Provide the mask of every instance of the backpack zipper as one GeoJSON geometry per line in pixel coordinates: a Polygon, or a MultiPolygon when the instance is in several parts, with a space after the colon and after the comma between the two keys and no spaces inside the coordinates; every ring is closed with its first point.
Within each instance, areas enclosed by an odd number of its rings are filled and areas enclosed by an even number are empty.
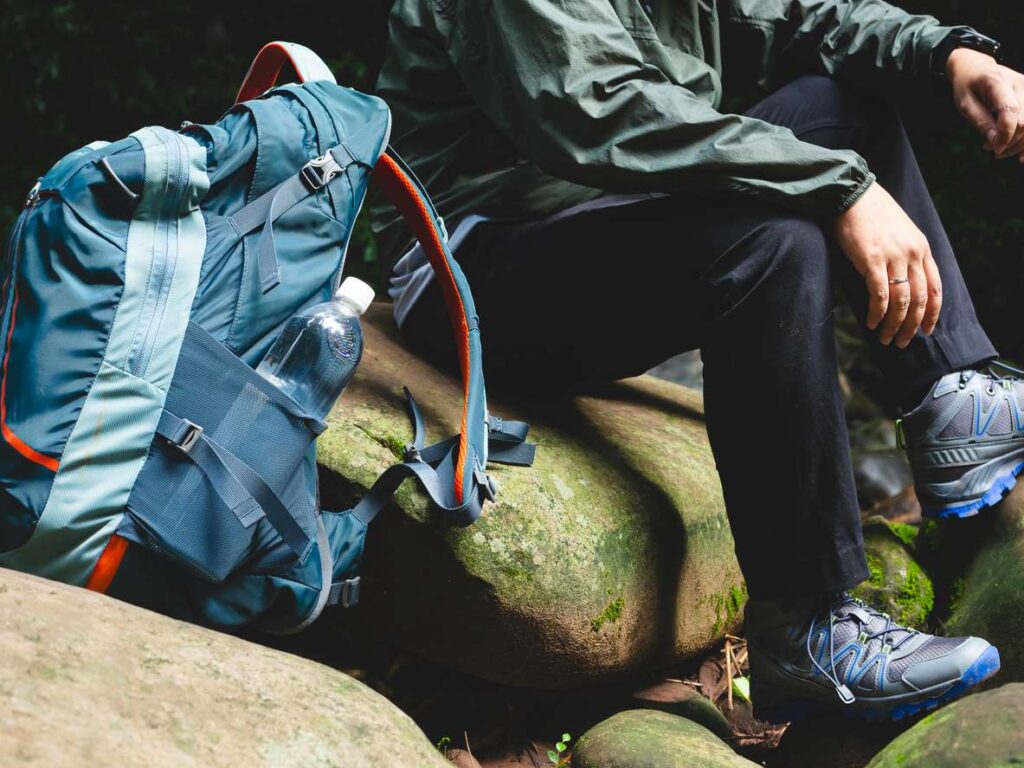
{"type": "Polygon", "coordinates": [[[173,193],[166,195],[157,223],[158,230],[149,280],[142,303],[143,310],[135,330],[125,369],[134,376],[144,377],[158,337],[177,263],[177,231],[180,206],[186,191],[187,174],[181,138],[171,132],[159,131],[168,152],[168,179],[173,178],[173,193]]]}

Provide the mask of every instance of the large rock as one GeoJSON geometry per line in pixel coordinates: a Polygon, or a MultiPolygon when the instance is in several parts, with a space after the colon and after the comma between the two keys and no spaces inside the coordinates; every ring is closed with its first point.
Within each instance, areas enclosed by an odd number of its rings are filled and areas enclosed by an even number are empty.
{"type": "Polygon", "coordinates": [[[705,727],[684,718],[654,710],[631,710],[619,713],[594,726],[582,736],[573,752],[572,765],[579,768],[691,768],[696,765],[705,768],[738,768],[757,765],[739,756],[705,727]]]}
{"type": "Polygon", "coordinates": [[[971,695],[928,716],[894,740],[869,763],[868,768],[999,768],[1024,764],[1024,730],[1020,727],[1024,719],[1024,684],[1011,684],[992,691],[971,695]]]}
{"type": "Polygon", "coordinates": [[[853,594],[875,608],[889,614],[899,624],[925,630],[934,605],[934,591],[932,581],[917,562],[912,552],[918,529],[909,525],[889,522],[881,516],[872,516],[865,521],[863,529],[869,579],[854,589],[853,594]]]}
{"type": "Polygon", "coordinates": [[[954,584],[951,616],[946,625],[947,634],[969,634],[984,637],[999,648],[1002,664],[999,680],[1007,681],[1024,681],[1024,483],[1020,483],[998,508],[981,512],[985,516],[997,516],[990,529],[985,531],[987,540],[973,560],[965,575],[954,584]]]}
{"type": "Polygon", "coordinates": [[[343,674],[313,662],[170,619],[94,593],[0,569],[0,762],[5,766],[147,765],[153,768],[199,766],[319,766],[374,767],[384,765],[444,768],[447,764],[410,719],[381,696],[343,674]]]}
{"type": "MultiPolygon", "coordinates": [[[[374,522],[367,545],[363,597],[358,613],[378,636],[430,659],[497,682],[534,687],[558,687],[590,682],[615,674],[673,662],[708,650],[739,622],[745,595],[713,460],[707,441],[700,394],[646,376],[575,397],[521,403],[489,394],[493,413],[532,422],[530,437],[540,446],[533,468],[492,467],[500,487],[499,497],[470,528],[456,528],[438,519],[412,481],[403,485],[395,505],[374,522]]],[[[376,306],[367,314],[365,354],[356,379],[329,419],[330,427],[319,441],[325,506],[349,506],[398,455],[410,436],[401,387],[407,383],[423,407],[431,437],[440,440],[456,431],[461,405],[459,384],[404,350],[394,337],[388,307],[376,306]]]]}

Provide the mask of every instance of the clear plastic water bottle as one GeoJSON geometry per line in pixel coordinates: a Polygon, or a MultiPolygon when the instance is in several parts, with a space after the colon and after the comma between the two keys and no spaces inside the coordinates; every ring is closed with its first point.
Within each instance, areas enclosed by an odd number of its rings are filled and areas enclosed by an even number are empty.
{"type": "Polygon", "coordinates": [[[363,352],[363,336],[359,318],[368,308],[374,297],[374,290],[363,281],[350,277],[344,280],[330,301],[310,307],[291,318],[256,370],[261,375],[294,399],[310,417],[323,420],[352,378],[363,352]]]}

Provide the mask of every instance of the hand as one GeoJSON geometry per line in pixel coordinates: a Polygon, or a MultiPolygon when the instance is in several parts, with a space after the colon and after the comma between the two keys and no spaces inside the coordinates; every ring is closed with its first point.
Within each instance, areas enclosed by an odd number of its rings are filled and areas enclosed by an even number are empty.
{"type": "Polygon", "coordinates": [[[877,181],[847,210],[836,219],[834,231],[839,245],[866,281],[869,298],[867,325],[872,331],[878,328],[882,343],[888,345],[895,339],[898,348],[906,348],[919,328],[926,336],[932,333],[938,320],[942,301],[941,278],[926,238],[900,206],[877,181]],[[891,278],[909,278],[908,282],[890,283],[891,278]]]}
{"type": "Polygon", "coordinates": [[[947,61],[946,71],[952,86],[955,102],[960,112],[985,138],[985,149],[994,152],[997,159],[1015,156],[1024,165],[1024,75],[998,64],[991,56],[971,49],[961,48],[954,50],[947,61]]]}

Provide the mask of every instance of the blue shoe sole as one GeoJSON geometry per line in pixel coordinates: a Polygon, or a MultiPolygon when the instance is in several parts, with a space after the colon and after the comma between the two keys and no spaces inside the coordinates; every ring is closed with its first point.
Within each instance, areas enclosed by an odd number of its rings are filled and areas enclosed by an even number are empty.
{"type": "Polygon", "coordinates": [[[802,699],[789,700],[770,707],[759,708],[755,699],[755,717],[760,720],[774,723],[795,722],[806,719],[811,715],[823,713],[838,713],[847,719],[873,722],[884,721],[898,721],[933,709],[960,697],[998,672],[1000,668],[999,650],[990,645],[964,673],[956,684],[938,696],[921,700],[897,704],[887,709],[860,708],[855,705],[846,706],[802,699]]]}
{"type": "Polygon", "coordinates": [[[943,508],[927,506],[926,502],[922,502],[922,516],[929,518],[964,518],[976,515],[983,509],[998,504],[1016,485],[1018,475],[1024,470],[1024,463],[1018,463],[1011,472],[996,479],[991,486],[980,498],[963,505],[943,508]]]}

